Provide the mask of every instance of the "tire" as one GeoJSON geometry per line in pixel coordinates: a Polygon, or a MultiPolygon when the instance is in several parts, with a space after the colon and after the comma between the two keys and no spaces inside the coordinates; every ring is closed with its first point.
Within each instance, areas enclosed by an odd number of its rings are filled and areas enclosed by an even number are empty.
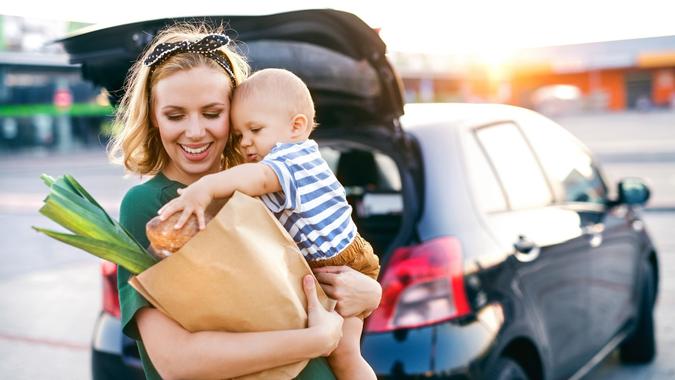
{"type": "Polygon", "coordinates": [[[655,291],[655,285],[653,267],[646,262],[643,267],[643,277],[642,292],[637,323],[635,329],[620,346],[620,359],[623,363],[640,364],[652,362],[656,354],[656,340],[654,326],[653,310],[655,291]]]}
{"type": "Polygon", "coordinates": [[[485,379],[494,380],[529,380],[528,376],[519,364],[515,361],[511,359],[506,357],[502,357],[497,360],[495,364],[486,374],[485,379]]]}

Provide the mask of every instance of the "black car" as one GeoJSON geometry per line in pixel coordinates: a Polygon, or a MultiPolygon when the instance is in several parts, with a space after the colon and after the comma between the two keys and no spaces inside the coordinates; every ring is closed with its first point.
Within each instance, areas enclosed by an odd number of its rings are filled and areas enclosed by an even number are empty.
{"type": "MultiPolygon", "coordinates": [[[[491,104],[435,104],[403,105],[400,79],[385,57],[385,46],[376,33],[354,15],[334,10],[310,10],[263,16],[205,17],[198,20],[230,25],[254,69],[279,66],[295,72],[308,84],[316,103],[319,128],[314,132],[323,154],[346,189],[360,233],[371,242],[381,258],[383,297],[380,307],[368,318],[362,342],[363,353],[380,379],[563,379],[581,376],[617,347],[624,362],[650,362],[655,356],[653,309],[658,287],[658,259],[638,210],[649,198],[649,189],[638,179],[625,179],[609,190],[596,162],[586,148],[560,126],[535,112],[511,106],[491,104]]],[[[163,19],[88,31],[63,40],[72,62],[81,63],[84,77],[110,90],[117,98],[127,70],[158,29],[176,20],[163,19]]],[[[135,344],[121,334],[113,265],[104,264],[104,309],[94,332],[93,361],[94,379],[141,377],[135,344]]]]}

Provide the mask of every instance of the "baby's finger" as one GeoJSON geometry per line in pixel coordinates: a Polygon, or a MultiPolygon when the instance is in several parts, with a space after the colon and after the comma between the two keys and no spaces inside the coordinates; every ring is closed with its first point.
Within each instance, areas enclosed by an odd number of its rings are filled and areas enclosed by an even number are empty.
{"type": "Polygon", "coordinates": [[[184,191],[184,189],[182,188],[178,188],[177,191],[178,194],[182,194],[184,191]]]}
{"type": "Polygon", "coordinates": [[[196,212],[198,221],[199,228],[200,230],[204,230],[206,227],[204,211],[200,209],[196,212]]]}
{"type": "Polygon", "coordinates": [[[183,227],[183,226],[191,215],[192,214],[191,210],[186,208],[187,209],[184,209],[181,215],[178,220],[174,226],[175,229],[179,229],[183,227]]]}
{"type": "Polygon", "coordinates": [[[173,202],[168,202],[170,203],[165,204],[158,212],[162,221],[167,219],[170,216],[176,212],[178,210],[176,210],[173,202]]]}

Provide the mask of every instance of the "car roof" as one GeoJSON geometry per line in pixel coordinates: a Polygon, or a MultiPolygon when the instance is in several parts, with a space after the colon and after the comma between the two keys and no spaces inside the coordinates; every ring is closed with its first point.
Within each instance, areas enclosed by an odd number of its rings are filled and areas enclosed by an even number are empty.
{"type": "Polygon", "coordinates": [[[417,129],[436,125],[446,128],[464,129],[486,124],[497,122],[501,120],[511,120],[518,115],[532,111],[519,107],[509,105],[492,103],[411,103],[404,106],[405,113],[401,118],[401,124],[405,130],[413,131],[417,129]]]}
{"type": "MultiPolygon", "coordinates": [[[[441,129],[446,133],[450,131],[456,134],[474,128],[504,122],[518,122],[534,115],[539,118],[549,118],[544,115],[526,108],[504,104],[490,103],[409,103],[404,106],[405,115],[400,118],[404,130],[418,137],[423,134],[436,133],[441,129]]],[[[593,153],[581,140],[568,130],[561,126],[561,130],[568,135],[570,139],[576,142],[582,150],[593,157],[593,153]]],[[[432,138],[427,136],[428,140],[432,138]]]]}

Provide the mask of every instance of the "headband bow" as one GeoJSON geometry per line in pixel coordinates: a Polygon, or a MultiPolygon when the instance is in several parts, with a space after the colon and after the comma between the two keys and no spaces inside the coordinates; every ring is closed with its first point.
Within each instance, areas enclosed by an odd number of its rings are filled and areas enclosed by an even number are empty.
{"type": "Polygon", "coordinates": [[[227,35],[221,34],[210,34],[195,42],[192,42],[187,40],[173,43],[168,42],[158,44],[144,62],[144,66],[149,66],[152,70],[171,56],[176,54],[189,52],[201,54],[212,59],[222,67],[227,72],[234,88],[236,85],[236,81],[229,58],[218,49],[230,43],[231,39],[227,35]]]}

